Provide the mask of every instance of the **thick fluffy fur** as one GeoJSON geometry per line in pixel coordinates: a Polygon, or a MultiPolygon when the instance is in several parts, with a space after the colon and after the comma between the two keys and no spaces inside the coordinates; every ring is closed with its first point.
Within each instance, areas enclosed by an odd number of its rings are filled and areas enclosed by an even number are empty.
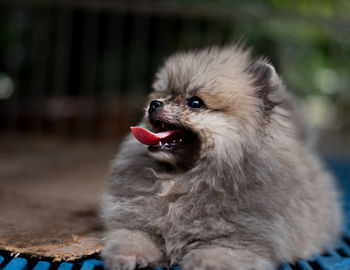
{"type": "MultiPolygon", "coordinates": [[[[292,262],[322,251],[327,245],[331,245],[340,231],[341,215],[337,192],[332,177],[324,171],[318,160],[303,146],[293,107],[293,103],[272,66],[265,59],[254,60],[249,51],[237,46],[230,46],[223,48],[212,48],[194,52],[180,53],[169,58],[157,74],[150,100],[161,100],[165,104],[159,117],[163,121],[184,127],[196,134],[197,140],[177,151],[165,151],[151,152],[130,135],[123,143],[119,153],[113,162],[109,180],[110,187],[102,208],[102,214],[106,228],[105,245],[102,255],[109,269],[132,269],[137,265],[144,266],[148,265],[179,264],[185,269],[216,269],[261,270],[275,269],[280,262],[292,262]],[[205,107],[191,110],[185,101],[192,96],[198,96],[204,101],[205,107]]],[[[152,129],[146,112],[143,124],[152,129]]]]}

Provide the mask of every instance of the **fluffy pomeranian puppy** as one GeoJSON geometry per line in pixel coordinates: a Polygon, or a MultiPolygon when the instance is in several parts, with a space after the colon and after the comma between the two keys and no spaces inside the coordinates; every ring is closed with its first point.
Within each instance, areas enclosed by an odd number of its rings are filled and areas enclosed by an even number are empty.
{"type": "Polygon", "coordinates": [[[122,144],[119,153],[113,162],[109,178],[109,191],[104,198],[102,214],[106,230],[102,255],[106,265],[109,270],[171,264],[178,264],[184,269],[209,269],[266,270],[274,269],[282,262],[293,262],[321,251],[327,246],[332,244],[339,233],[342,216],[334,181],[317,160],[303,144],[294,106],[275,70],[264,58],[254,59],[249,50],[233,45],[221,48],[215,47],[197,51],[175,54],[169,58],[157,74],[146,110],[144,119],[140,126],[132,128],[132,134],[122,144]]]}

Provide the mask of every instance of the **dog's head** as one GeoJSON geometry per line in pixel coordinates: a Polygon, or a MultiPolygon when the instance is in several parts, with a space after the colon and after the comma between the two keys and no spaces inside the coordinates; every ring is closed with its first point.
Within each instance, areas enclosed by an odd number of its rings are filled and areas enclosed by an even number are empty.
{"type": "Polygon", "coordinates": [[[156,75],[155,81],[153,85],[154,91],[151,95],[146,109],[145,118],[148,129],[155,133],[155,138],[150,140],[148,149],[150,154],[158,160],[172,163],[184,167],[192,167],[199,159],[239,159],[245,151],[253,151],[263,128],[267,125],[276,105],[282,103],[284,96],[284,90],[274,69],[265,59],[253,60],[249,51],[236,46],[222,48],[211,48],[195,52],[179,53],[170,57],[156,75]]]}

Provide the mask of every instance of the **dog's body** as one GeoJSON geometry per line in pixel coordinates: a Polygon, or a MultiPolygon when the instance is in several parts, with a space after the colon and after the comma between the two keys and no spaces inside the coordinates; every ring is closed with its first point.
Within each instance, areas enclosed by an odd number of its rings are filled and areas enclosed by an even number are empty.
{"type": "Polygon", "coordinates": [[[157,75],[151,100],[154,99],[142,125],[158,131],[173,129],[181,130],[181,143],[145,146],[130,135],[124,142],[118,155],[113,164],[109,179],[110,189],[105,197],[102,214],[106,226],[105,247],[102,254],[108,269],[132,269],[137,265],[179,264],[185,269],[218,269],[261,270],[274,269],[280,262],[293,262],[300,258],[305,258],[333,243],[340,230],[341,216],[337,193],[332,177],[323,170],[319,162],[303,145],[300,138],[301,131],[296,126],[292,102],[271,65],[264,60],[253,61],[249,52],[236,46],[220,49],[214,48],[192,53],[178,54],[170,58],[157,75]]]}

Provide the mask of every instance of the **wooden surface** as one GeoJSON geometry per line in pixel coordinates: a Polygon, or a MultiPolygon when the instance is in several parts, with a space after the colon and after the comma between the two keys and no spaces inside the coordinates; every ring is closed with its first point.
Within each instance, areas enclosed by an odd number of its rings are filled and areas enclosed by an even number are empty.
{"type": "Polygon", "coordinates": [[[105,142],[48,138],[12,136],[0,136],[0,248],[12,251],[16,253],[27,253],[35,255],[54,258],[58,260],[71,260],[100,251],[102,247],[100,239],[101,229],[97,216],[97,210],[105,184],[105,177],[107,173],[109,163],[116,151],[117,142],[105,142]]]}

